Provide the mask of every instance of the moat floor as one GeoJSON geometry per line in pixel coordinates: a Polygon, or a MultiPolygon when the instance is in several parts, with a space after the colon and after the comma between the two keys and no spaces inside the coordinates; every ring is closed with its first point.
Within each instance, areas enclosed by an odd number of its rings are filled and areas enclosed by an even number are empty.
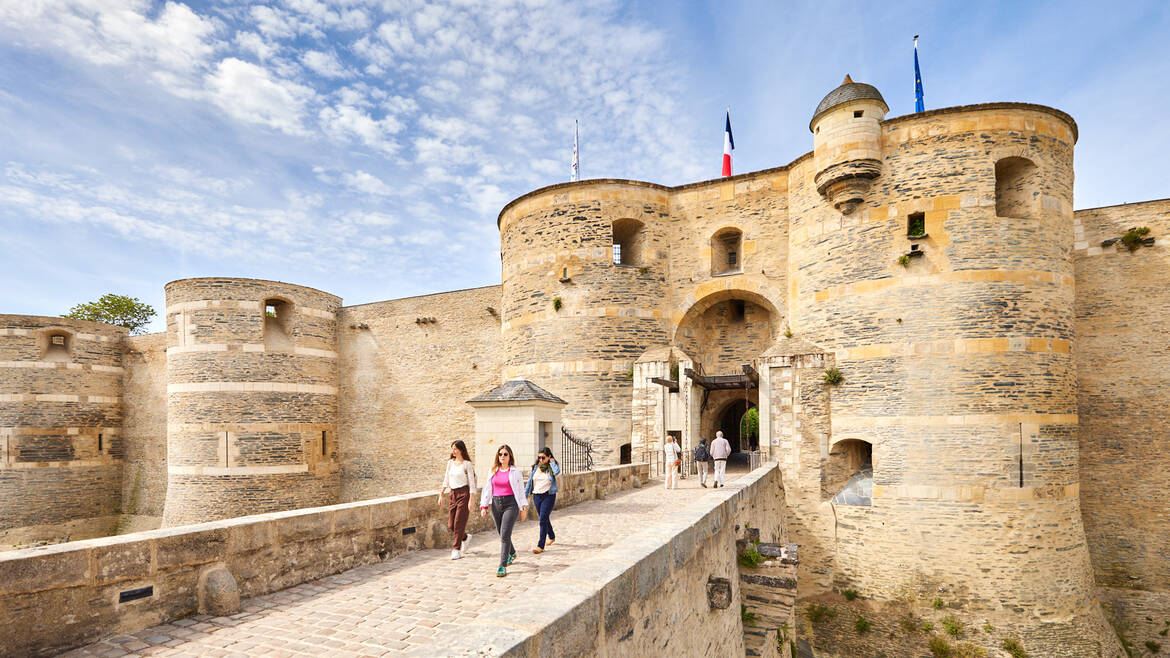
{"type": "MultiPolygon", "coordinates": [[[[164,656],[232,657],[251,656],[378,656],[407,653],[423,655],[434,637],[459,632],[462,624],[475,618],[481,612],[520,599],[542,574],[553,574],[629,536],[661,512],[663,506],[696,499],[708,490],[700,488],[696,476],[681,481],[677,490],[665,491],[661,480],[653,480],[641,489],[613,494],[605,500],[587,502],[554,512],[553,523],[559,539],[541,555],[531,553],[540,533],[534,516],[517,526],[513,538],[519,556],[504,579],[495,577],[499,547],[498,535],[491,531],[476,534],[464,559],[451,561],[450,550],[418,550],[270,594],[243,600],[241,613],[230,617],[194,616],[129,634],[118,635],[64,654],[71,657],[164,656]]],[[[728,482],[737,479],[746,469],[728,473],[728,482]]]]}

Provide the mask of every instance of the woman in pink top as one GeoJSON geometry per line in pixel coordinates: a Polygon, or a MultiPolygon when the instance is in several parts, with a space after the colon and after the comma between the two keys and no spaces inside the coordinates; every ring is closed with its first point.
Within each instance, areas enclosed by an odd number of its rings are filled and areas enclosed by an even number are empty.
{"type": "Polygon", "coordinates": [[[526,499],[520,470],[514,466],[514,456],[510,447],[505,444],[497,450],[488,484],[482,488],[480,507],[481,517],[485,517],[490,506],[494,522],[501,539],[501,553],[497,576],[502,577],[506,576],[506,567],[512,563],[516,556],[516,552],[511,540],[512,531],[518,514],[521,521],[526,520],[526,499]]]}

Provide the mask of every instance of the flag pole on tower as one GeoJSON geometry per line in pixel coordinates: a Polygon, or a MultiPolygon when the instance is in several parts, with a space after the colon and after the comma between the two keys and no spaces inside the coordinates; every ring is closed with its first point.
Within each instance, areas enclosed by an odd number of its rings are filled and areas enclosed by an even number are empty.
{"type": "Polygon", "coordinates": [[[726,116],[725,130],[724,149],[722,164],[722,176],[727,177],[732,175],[732,155],[734,148],[734,143],[730,121],[730,109],[728,105],[726,116]]]}
{"type": "Polygon", "coordinates": [[[571,172],[571,181],[579,181],[579,149],[578,142],[579,132],[578,121],[575,119],[575,126],[571,172]]]}
{"type": "Polygon", "coordinates": [[[919,35],[914,35],[914,57],[915,79],[915,89],[916,107],[915,112],[924,112],[924,98],[923,87],[919,65],[918,52],[917,46],[919,35]]]}

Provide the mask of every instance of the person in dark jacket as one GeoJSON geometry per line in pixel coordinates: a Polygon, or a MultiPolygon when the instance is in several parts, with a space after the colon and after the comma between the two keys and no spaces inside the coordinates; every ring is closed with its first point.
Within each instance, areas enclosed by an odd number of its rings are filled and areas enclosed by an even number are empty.
{"type": "Polygon", "coordinates": [[[545,550],[546,540],[549,545],[555,543],[555,535],[551,523],[551,513],[555,504],[557,489],[556,476],[561,473],[561,469],[553,456],[552,450],[545,446],[538,454],[537,462],[533,465],[525,491],[525,497],[532,494],[534,505],[539,516],[540,532],[538,546],[532,551],[539,554],[545,550]]]}
{"type": "Polygon", "coordinates": [[[693,454],[693,458],[698,470],[700,480],[700,484],[703,488],[707,487],[706,483],[708,470],[708,461],[711,457],[704,437],[694,449],[693,454]]]}

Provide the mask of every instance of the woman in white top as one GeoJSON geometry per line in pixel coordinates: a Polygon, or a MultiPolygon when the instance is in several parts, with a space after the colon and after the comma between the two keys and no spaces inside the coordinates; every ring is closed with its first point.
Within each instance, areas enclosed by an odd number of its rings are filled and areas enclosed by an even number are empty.
{"type": "Polygon", "coordinates": [[[551,513],[555,504],[557,489],[557,476],[561,473],[561,469],[554,457],[550,448],[544,446],[538,454],[537,461],[533,466],[525,492],[525,497],[532,493],[534,506],[538,514],[540,525],[540,533],[538,546],[533,549],[534,554],[544,552],[546,541],[550,545],[555,542],[555,535],[551,523],[551,513]]]}
{"type": "Polygon", "coordinates": [[[474,497],[476,490],[475,471],[464,442],[456,439],[451,445],[451,454],[447,463],[438,503],[442,506],[444,493],[450,492],[447,526],[453,535],[452,560],[461,558],[471,536],[465,532],[470,511],[474,509],[474,497]]]}
{"type": "Polygon", "coordinates": [[[514,464],[514,454],[509,446],[505,444],[499,447],[495,457],[489,482],[483,486],[480,505],[482,516],[486,516],[489,506],[501,540],[501,552],[497,576],[502,577],[506,576],[506,568],[516,557],[516,552],[511,539],[512,531],[518,515],[521,521],[526,520],[526,501],[521,472],[514,464]]]}
{"type": "Polygon", "coordinates": [[[679,473],[678,468],[681,455],[681,448],[672,435],[667,435],[666,441],[664,447],[666,474],[665,487],[668,489],[677,489],[679,473]]]}

